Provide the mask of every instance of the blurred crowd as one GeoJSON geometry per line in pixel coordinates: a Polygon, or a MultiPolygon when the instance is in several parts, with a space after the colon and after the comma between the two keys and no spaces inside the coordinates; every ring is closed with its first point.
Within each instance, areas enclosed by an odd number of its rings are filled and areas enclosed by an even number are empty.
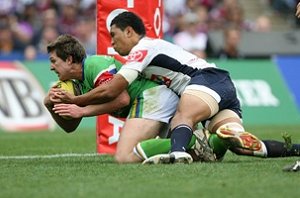
{"type": "MultiPolygon", "coordinates": [[[[165,0],[165,19],[164,23],[165,31],[165,38],[196,54],[200,57],[237,58],[243,58],[243,55],[239,53],[238,46],[241,40],[241,35],[243,31],[254,32],[268,32],[273,31],[272,22],[270,16],[267,14],[258,15],[253,21],[245,18],[246,7],[242,5],[242,2],[238,0],[165,0]],[[223,47],[217,52],[213,52],[210,47],[208,36],[208,33],[213,31],[221,31],[223,34],[223,47]]],[[[296,4],[297,4],[298,0],[261,0],[260,4],[264,3],[268,5],[270,9],[274,14],[294,16],[296,4]]]]}
{"type": "MultiPolygon", "coordinates": [[[[49,42],[56,38],[59,34],[66,33],[76,36],[86,48],[88,54],[96,54],[96,0],[0,0],[0,59],[10,60],[8,59],[33,60],[47,58],[46,47],[49,42]]],[[[254,21],[250,21],[245,18],[245,11],[239,0],[164,0],[165,13],[164,14],[164,39],[168,40],[203,58],[208,57],[217,57],[238,58],[243,56],[237,51],[237,46],[240,40],[242,30],[243,31],[265,32],[272,31],[272,24],[270,18],[265,15],[258,16],[254,21]],[[224,34],[224,43],[222,49],[217,53],[211,53],[208,38],[208,31],[222,30],[224,34]]],[[[294,13],[297,0],[263,0],[267,2],[273,10],[280,13],[294,13]]]]}
{"type": "Polygon", "coordinates": [[[59,34],[66,33],[76,36],[86,48],[88,54],[95,54],[96,50],[96,16],[96,0],[0,0],[0,59],[12,60],[16,59],[21,60],[31,60],[47,58],[46,45],[55,39],[59,34]]]}

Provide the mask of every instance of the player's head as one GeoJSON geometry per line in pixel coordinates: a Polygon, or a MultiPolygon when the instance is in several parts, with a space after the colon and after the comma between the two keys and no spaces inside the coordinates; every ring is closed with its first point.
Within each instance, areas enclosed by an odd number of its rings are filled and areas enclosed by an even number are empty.
{"type": "Polygon", "coordinates": [[[84,48],[80,42],[77,39],[70,35],[66,34],[62,35],[60,35],[56,40],[48,44],[47,48],[47,52],[50,54],[52,52],[56,52],[57,56],[63,60],[64,61],[66,61],[67,58],[72,57],[73,64],[74,63],[81,63],[86,56],[86,53],[84,48]]]}
{"type": "Polygon", "coordinates": [[[142,36],[145,36],[146,32],[144,24],[142,20],[139,16],[132,12],[122,12],[113,19],[110,26],[112,26],[114,25],[119,28],[123,31],[129,26],[133,28],[134,31],[138,34],[142,36]]]}
{"type": "Polygon", "coordinates": [[[128,55],[128,54],[132,48],[136,45],[141,38],[145,36],[146,32],[145,27],[141,18],[135,14],[131,12],[123,12],[115,17],[112,21],[110,25],[111,29],[110,28],[110,33],[112,40],[112,45],[117,52],[121,55],[128,55]]]}
{"type": "Polygon", "coordinates": [[[54,41],[50,43],[47,47],[47,51],[49,54],[49,58],[51,63],[50,66],[51,70],[55,71],[57,74],[60,80],[68,80],[73,78],[77,79],[72,75],[79,72],[74,71],[74,69],[73,65],[79,65],[83,61],[86,56],[86,53],[84,48],[77,39],[73,37],[70,35],[65,34],[60,36],[54,41]]]}

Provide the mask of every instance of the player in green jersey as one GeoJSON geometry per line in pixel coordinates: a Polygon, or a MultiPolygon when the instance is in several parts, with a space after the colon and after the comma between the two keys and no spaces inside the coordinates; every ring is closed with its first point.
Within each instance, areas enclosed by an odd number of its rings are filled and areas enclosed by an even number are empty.
{"type": "MultiPolygon", "coordinates": [[[[178,101],[178,96],[164,85],[159,85],[156,83],[143,78],[138,78],[127,90],[122,92],[117,98],[112,99],[108,97],[106,103],[102,104],[91,104],[81,108],[73,104],[58,104],[59,102],[54,94],[60,89],[55,86],[51,88],[45,98],[44,103],[54,119],[65,131],[70,132],[75,130],[79,124],[82,116],[93,116],[108,113],[117,113],[120,115],[128,115],[120,136],[115,157],[117,161],[121,163],[142,161],[139,157],[133,153],[134,146],[140,141],[156,137],[159,133],[163,131],[176,110],[176,106],[178,101]],[[72,117],[76,113],[75,119],[67,120],[58,115],[72,117]]],[[[81,88],[83,93],[86,93],[98,86],[108,83],[112,79],[114,74],[119,70],[122,64],[112,57],[96,55],[87,57],[83,46],[73,37],[69,35],[61,35],[54,42],[49,44],[47,48],[50,58],[50,69],[56,73],[59,79],[63,81],[73,79],[77,81],[81,88]]]]}
{"type": "MultiPolygon", "coordinates": [[[[128,115],[118,143],[116,154],[116,160],[121,163],[136,162],[150,158],[154,155],[162,153],[168,152],[170,144],[169,139],[159,140],[151,139],[158,135],[159,131],[163,131],[175,111],[178,100],[177,96],[171,91],[165,87],[144,79],[140,77],[128,87],[127,91],[122,92],[118,97],[113,99],[109,98],[107,103],[101,104],[92,104],[81,107],[74,104],[54,104],[60,101],[54,96],[59,89],[56,87],[51,88],[44,102],[50,112],[55,120],[65,131],[70,132],[75,130],[79,124],[82,117],[89,116],[93,116],[106,113],[116,113],[128,115]],[[60,116],[70,116],[75,119],[70,120],[65,120],[60,116]],[[133,149],[137,144],[136,155],[134,154],[133,149]]],[[[94,56],[86,57],[84,49],[81,45],[75,38],[68,35],[62,35],[54,42],[48,45],[48,51],[50,55],[51,69],[56,72],[60,80],[64,80],[75,79],[80,85],[84,94],[96,87],[110,81],[121,66],[121,63],[109,56],[94,56]]],[[[189,148],[195,148],[202,160],[207,161],[213,161],[213,156],[205,138],[200,131],[198,139],[194,136],[190,142],[189,148]]],[[[211,146],[219,159],[225,154],[228,147],[215,135],[211,135],[209,139],[210,146],[211,146]]],[[[247,151],[232,150],[238,154],[247,154],[247,151]]],[[[272,152],[268,152],[268,157],[272,156],[272,152]]],[[[281,143],[282,147],[286,144],[281,143]]]]}

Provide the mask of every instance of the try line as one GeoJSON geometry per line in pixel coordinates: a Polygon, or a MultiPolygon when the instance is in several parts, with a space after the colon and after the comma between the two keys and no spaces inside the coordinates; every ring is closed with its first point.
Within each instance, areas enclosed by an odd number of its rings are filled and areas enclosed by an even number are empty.
{"type": "Polygon", "coordinates": [[[61,154],[43,155],[30,155],[12,156],[1,156],[0,154],[0,160],[15,159],[41,159],[50,158],[48,159],[55,158],[74,157],[85,157],[98,156],[102,154],[94,153],[63,153],[61,154]]]}

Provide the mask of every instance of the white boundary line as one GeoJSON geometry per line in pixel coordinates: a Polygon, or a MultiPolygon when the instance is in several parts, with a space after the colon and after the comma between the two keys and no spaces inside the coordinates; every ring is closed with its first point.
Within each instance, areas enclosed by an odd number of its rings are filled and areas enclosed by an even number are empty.
{"type": "Polygon", "coordinates": [[[56,158],[73,157],[84,157],[99,156],[103,154],[93,153],[63,153],[61,154],[43,155],[32,155],[10,156],[6,156],[0,155],[0,160],[4,160],[15,159],[17,160],[22,159],[47,159],[56,158]]]}

